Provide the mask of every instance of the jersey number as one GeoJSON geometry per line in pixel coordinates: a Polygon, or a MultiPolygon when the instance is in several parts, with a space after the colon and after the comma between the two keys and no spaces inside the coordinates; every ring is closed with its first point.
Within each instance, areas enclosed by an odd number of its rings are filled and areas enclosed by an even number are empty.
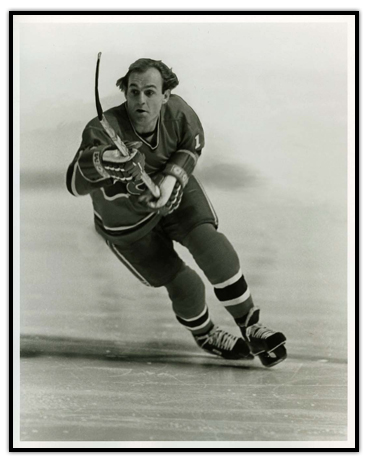
{"type": "Polygon", "coordinates": [[[195,147],[196,150],[200,148],[201,144],[200,146],[199,134],[198,133],[195,137],[196,144],[195,147]]]}

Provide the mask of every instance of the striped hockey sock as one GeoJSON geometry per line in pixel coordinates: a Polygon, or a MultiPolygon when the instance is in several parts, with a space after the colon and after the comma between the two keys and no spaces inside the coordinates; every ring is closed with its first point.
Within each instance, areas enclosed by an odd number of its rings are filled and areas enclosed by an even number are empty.
{"type": "Polygon", "coordinates": [[[205,334],[213,328],[214,326],[209,314],[208,308],[209,307],[205,306],[204,310],[198,315],[192,318],[187,318],[185,319],[181,317],[177,316],[176,317],[180,324],[182,324],[186,328],[194,335],[196,336],[201,334],[205,334]]]}
{"type": "Polygon", "coordinates": [[[172,282],[165,286],[171,299],[174,312],[178,321],[190,331],[194,335],[204,334],[213,328],[214,325],[210,318],[208,309],[206,305],[205,291],[205,287],[201,279],[197,273],[186,265],[184,265],[172,282]]]}
{"type": "Polygon", "coordinates": [[[220,283],[214,285],[214,290],[215,294],[218,299],[232,316],[235,320],[246,316],[250,309],[254,307],[252,297],[248,286],[241,269],[234,275],[234,276],[220,283]]]}

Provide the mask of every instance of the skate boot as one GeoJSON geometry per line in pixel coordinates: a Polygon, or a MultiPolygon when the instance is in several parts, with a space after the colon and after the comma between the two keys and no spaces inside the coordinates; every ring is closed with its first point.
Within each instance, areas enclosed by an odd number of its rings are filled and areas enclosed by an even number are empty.
{"type": "Polygon", "coordinates": [[[285,346],[286,338],[283,333],[274,331],[265,327],[259,323],[259,318],[260,308],[253,307],[246,316],[245,321],[237,322],[242,334],[252,354],[256,356],[258,355],[262,363],[266,367],[271,367],[286,359],[287,355],[285,346]]]}
{"type": "Polygon", "coordinates": [[[197,345],[209,353],[220,356],[227,359],[253,359],[254,357],[251,353],[247,343],[241,338],[235,336],[215,326],[208,333],[199,335],[193,335],[197,345]]]}

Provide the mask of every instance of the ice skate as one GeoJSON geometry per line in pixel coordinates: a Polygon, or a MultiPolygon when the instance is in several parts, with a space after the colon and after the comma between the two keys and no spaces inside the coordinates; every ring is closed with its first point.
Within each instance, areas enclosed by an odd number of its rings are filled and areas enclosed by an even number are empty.
{"type": "Polygon", "coordinates": [[[244,338],[252,354],[259,357],[263,365],[267,367],[271,367],[286,359],[287,355],[285,346],[286,338],[283,333],[274,331],[266,327],[259,323],[259,317],[260,309],[255,307],[250,310],[244,322],[245,323],[238,323],[244,338]]]}
{"type": "Polygon", "coordinates": [[[197,345],[206,351],[214,355],[217,355],[227,359],[253,359],[254,357],[244,339],[237,337],[215,326],[207,333],[203,335],[193,335],[197,345]]]}

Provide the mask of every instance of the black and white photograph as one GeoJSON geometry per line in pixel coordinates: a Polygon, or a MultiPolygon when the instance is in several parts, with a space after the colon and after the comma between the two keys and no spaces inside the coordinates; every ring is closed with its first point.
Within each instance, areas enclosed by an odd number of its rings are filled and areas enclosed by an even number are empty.
{"type": "Polygon", "coordinates": [[[356,446],[356,316],[354,271],[355,261],[355,199],[358,11],[322,12],[83,12],[10,12],[10,24],[13,67],[14,302],[12,323],[13,363],[13,449],[112,449],[119,450],[204,449],[217,450],[307,449],[353,450],[356,446]]]}

